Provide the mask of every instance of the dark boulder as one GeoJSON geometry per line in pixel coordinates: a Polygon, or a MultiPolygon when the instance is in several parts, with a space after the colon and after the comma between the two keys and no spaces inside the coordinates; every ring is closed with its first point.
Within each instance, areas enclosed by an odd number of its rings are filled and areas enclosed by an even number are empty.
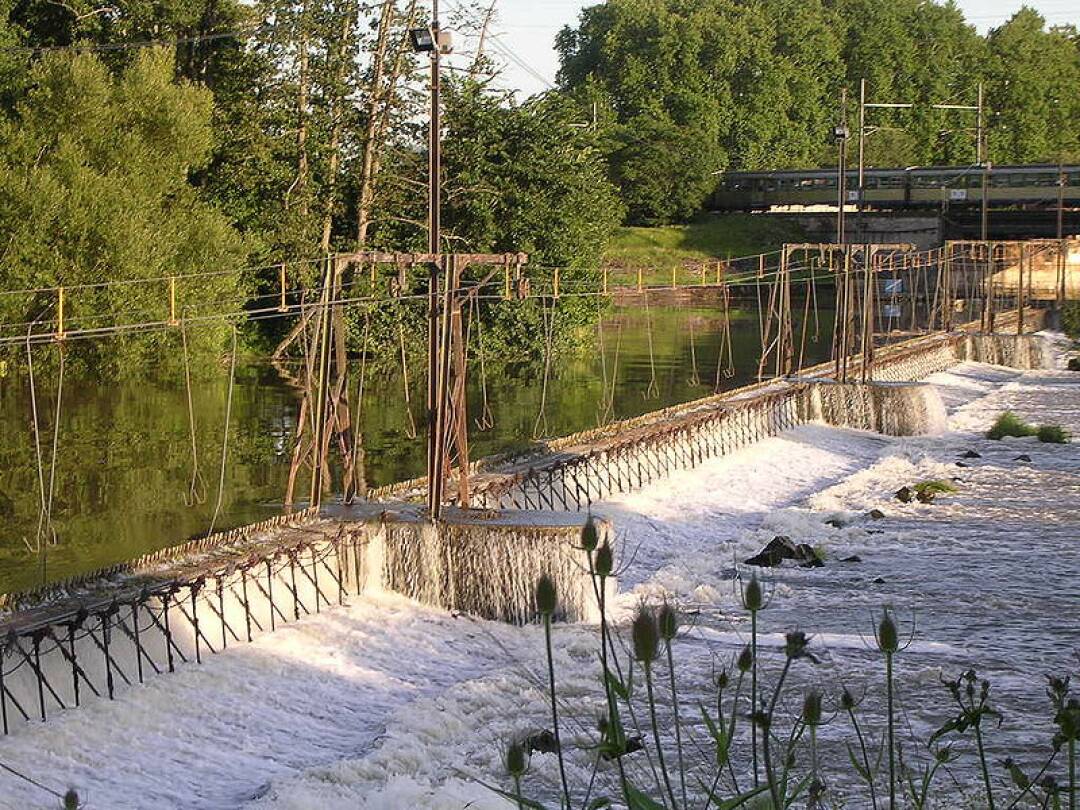
{"type": "Polygon", "coordinates": [[[937,494],[936,490],[930,489],[921,489],[916,492],[915,496],[919,503],[929,504],[934,502],[937,494]]]}
{"type": "Polygon", "coordinates": [[[874,584],[885,584],[885,579],[879,576],[875,578],[872,582],[874,584]]]}
{"type": "Polygon", "coordinates": [[[915,498],[915,493],[911,488],[904,486],[899,489],[895,494],[896,499],[903,503],[909,503],[915,498]]]}
{"type": "Polygon", "coordinates": [[[868,514],[869,518],[873,520],[881,520],[886,517],[885,513],[881,510],[875,508],[871,510],[868,514]]]}
{"type": "Polygon", "coordinates": [[[1070,371],[1080,371],[1080,357],[1071,357],[1068,362],[1067,369],[1070,371]]]}
{"type": "Polygon", "coordinates": [[[1026,454],[1021,454],[1014,459],[1014,461],[1024,462],[1029,464],[1032,460],[1030,456],[1026,454]]]}
{"type": "Polygon", "coordinates": [[[524,745],[526,751],[530,756],[535,753],[559,753],[559,745],[552,731],[546,729],[529,735],[525,740],[524,745]]]}
{"type": "Polygon", "coordinates": [[[813,548],[807,544],[796,544],[787,536],[776,536],[756,555],[745,560],[744,564],[762,567],[776,567],[786,560],[792,561],[803,567],[820,567],[825,565],[813,548]]]}
{"type": "Polygon", "coordinates": [[[845,563],[862,563],[862,558],[857,555],[852,555],[847,557],[840,560],[840,562],[845,563]]]}
{"type": "Polygon", "coordinates": [[[978,458],[982,458],[981,454],[973,450],[968,449],[964,454],[962,454],[961,458],[971,459],[978,458]]]}

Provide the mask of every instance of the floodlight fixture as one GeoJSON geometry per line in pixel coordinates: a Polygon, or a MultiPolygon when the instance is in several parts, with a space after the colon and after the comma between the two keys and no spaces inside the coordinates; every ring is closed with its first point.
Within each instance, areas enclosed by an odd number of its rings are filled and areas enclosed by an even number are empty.
{"type": "Polygon", "coordinates": [[[431,29],[427,27],[421,28],[410,29],[409,34],[410,40],[414,51],[419,53],[432,52],[436,49],[435,38],[431,29]]]}

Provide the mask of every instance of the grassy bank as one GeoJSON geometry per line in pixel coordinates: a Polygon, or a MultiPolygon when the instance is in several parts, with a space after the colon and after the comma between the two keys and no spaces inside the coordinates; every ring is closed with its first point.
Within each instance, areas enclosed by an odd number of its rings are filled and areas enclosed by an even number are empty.
{"type": "Polygon", "coordinates": [[[686,283],[695,276],[691,270],[704,262],[731,257],[744,256],[777,249],[785,242],[804,241],[804,235],[791,219],[769,215],[737,213],[704,215],[690,224],[659,227],[623,227],[618,230],[605,255],[605,261],[611,271],[611,284],[636,284],[638,268],[642,268],[645,284],[670,284],[672,269],[676,269],[680,283],[686,283]]]}

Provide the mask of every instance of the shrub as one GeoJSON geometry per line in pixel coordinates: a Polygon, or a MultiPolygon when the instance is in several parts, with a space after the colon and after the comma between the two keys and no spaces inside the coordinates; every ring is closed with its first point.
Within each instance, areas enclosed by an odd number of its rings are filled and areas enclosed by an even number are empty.
{"type": "Polygon", "coordinates": [[[1011,411],[1007,411],[1001,414],[987,433],[987,438],[994,440],[999,440],[1005,437],[1027,437],[1036,435],[1037,430],[1011,411]]]}
{"type": "Polygon", "coordinates": [[[925,494],[951,493],[957,491],[957,487],[950,482],[938,479],[932,479],[916,483],[913,488],[916,493],[925,494]]]}
{"type": "Polygon", "coordinates": [[[1063,444],[1068,443],[1070,439],[1070,435],[1064,428],[1059,425],[1042,425],[1037,432],[1037,437],[1040,442],[1047,443],[1063,444]]]}

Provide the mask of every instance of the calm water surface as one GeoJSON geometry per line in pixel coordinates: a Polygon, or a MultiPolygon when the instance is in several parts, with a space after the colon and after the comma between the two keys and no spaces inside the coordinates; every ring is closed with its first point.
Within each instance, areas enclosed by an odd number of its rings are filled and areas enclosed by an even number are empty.
{"type": "MultiPolygon", "coordinates": [[[[70,373],[65,383],[59,423],[52,516],[56,540],[43,554],[30,550],[42,510],[28,379],[18,374],[0,378],[0,420],[4,434],[0,456],[0,594],[123,561],[207,531],[217,505],[229,374],[225,368],[193,389],[197,462],[193,459],[186,390],[182,380],[131,380],[110,384],[70,373]],[[189,497],[196,468],[195,499],[189,497]]],[[[619,308],[601,322],[591,349],[553,365],[545,398],[541,362],[487,376],[486,384],[492,427],[471,426],[472,456],[523,449],[537,438],[560,436],[597,426],[602,418],[626,418],[706,395],[713,390],[723,333],[719,309],[705,307],[619,308]]],[[[227,528],[280,513],[300,397],[268,364],[254,364],[238,369],[230,422],[225,481],[216,528],[227,528]]],[[[377,487],[424,473],[423,373],[414,369],[411,403],[419,434],[411,431],[400,374],[379,375],[368,380],[362,414],[368,484],[377,487]]],[[[733,314],[734,375],[721,374],[725,389],[754,380],[760,351],[756,310],[738,310],[733,314]]],[[[56,393],[54,380],[39,374],[37,398],[45,488],[49,486],[56,393]]],[[[805,359],[807,365],[828,358],[832,313],[822,312],[817,342],[813,323],[807,331],[805,359]]],[[[478,364],[472,364],[470,407],[474,417],[482,414],[484,401],[478,364]]]]}

